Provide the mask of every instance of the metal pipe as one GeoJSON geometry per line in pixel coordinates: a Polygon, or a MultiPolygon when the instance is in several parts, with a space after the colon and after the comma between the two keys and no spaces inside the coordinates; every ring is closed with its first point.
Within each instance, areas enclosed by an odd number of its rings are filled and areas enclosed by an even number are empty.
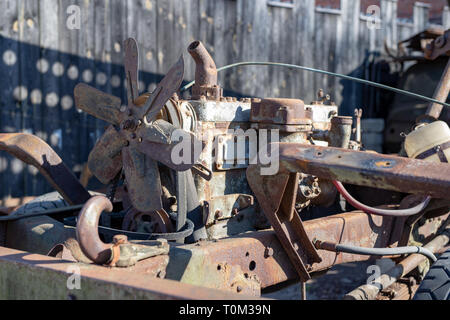
{"type": "Polygon", "coordinates": [[[196,64],[195,77],[195,84],[192,90],[194,100],[195,99],[202,94],[202,87],[210,87],[217,86],[217,70],[216,65],[214,61],[207,50],[204,46],[202,42],[197,40],[191,43],[188,48],[188,51],[194,60],[196,64]]]}
{"type": "Polygon", "coordinates": [[[98,232],[98,227],[100,216],[103,211],[111,212],[113,208],[111,201],[107,198],[103,196],[94,196],[86,202],[79,214],[76,229],[77,239],[83,252],[86,256],[97,264],[104,264],[110,261],[112,257],[112,244],[105,244],[100,238],[98,232]]]}
{"type": "MultiPolygon", "coordinates": [[[[412,254],[390,269],[378,277],[370,284],[366,284],[361,286],[347,294],[344,298],[344,300],[374,300],[380,291],[388,287],[413,270],[427,258],[420,254],[412,254]]],[[[450,235],[450,225],[447,225],[442,234],[437,236],[423,247],[434,253],[439,251],[449,243],[450,235]]]]}
{"type": "Polygon", "coordinates": [[[410,246],[391,248],[369,248],[361,247],[350,245],[346,245],[320,241],[316,240],[314,244],[317,249],[319,249],[336,252],[342,252],[361,255],[368,255],[387,256],[394,255],[411,254],[416,253],[421,254],[429,258],[434,262],[437,260],[434,254],[427,249],[423,247],[417,246],[410,246]]]}
{"type": "Polygon", "coordinates": [[[432,197],[427,196],[424,201],[417,205],[413,207],[406,209],[399,209],[395,210],[387,209],[376,208],[368,206],[360,202],[351,196],[351,195],[345,188],[341,182],[337,181],[333,181],[333,183],[341,195],[346,199],[349,204],[358,209],[370,214],[380,215],[401,217],[414,215],[425,209],[432,197]]]}
{"type": "MultiPolygon", "coordinates": [[[[434,99],[441,102],[446,102],[450,91],[450,59],[449,59],[446,66],[439,83],[434,93],[433,98],[434,99]]],[[[424,116],[419,116],[416,122],[418,123],[423,122],[431,122],[436,120],[439,118],[443,108],[443,105],[435,102],[431,102],[428,107],[424,116]]]]}

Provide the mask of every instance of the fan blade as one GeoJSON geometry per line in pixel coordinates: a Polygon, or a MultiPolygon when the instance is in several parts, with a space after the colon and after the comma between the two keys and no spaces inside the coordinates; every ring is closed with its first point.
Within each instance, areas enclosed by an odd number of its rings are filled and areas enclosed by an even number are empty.
{"type": "Polygon", "coordinates": [[[129,196],[134,207],[141,212],[145,212],[162,209],[162,203],[161,196],[162,192],[159,171],[157,162],[153,160],[136,150],[133,146],[123,148],[122,153],[126,182],[129,196]]]}
{"type": "Polygon", "coordinates": [[[111,95],[103,92],[83,83],[79,83],[74,90],[75,103],[78,108],[95,117],[106,121],[112,124],[118,125],[120,121],[119,116],[121,103],[121,99],[111,95]]]}
{"type": "Polygon", "coordinates": [[[138,76],[139,58],[137,42],[134,38],[129,38],[124,41],[124,48],[125,56],[124,67],[126,75],[127,83],[127,87],[128,105],[131,106],[133,105],[134,101],[139,95],[138,80],[138,76]]]}
{"type": "Polygon", "coordinates": [[[184,60],[182,55],[180,57],[176,64],[173,65],[166,75],[157,86],[143,107],[139,109],[138,118],[140,119],[145,116],[150,120],[154,118],[159,112],[172,95],[178,90],[183,80],[184,72],[184,60]]]}
{"type": "Polygon", "coordinates": [[[135,142],[134,144],[139,151],[158,161],[172,169],[179,171],[189,170],[198,159],[203,147],[201,142],[191,133],[178,128],[166,121],[159,119],[148,125],[139,127],[137,131],[137,135],[142,138],[141,142],[135,142]]]}
{"type": "Polygon", "coordinates": [[[158,143],[169,144],[171,143],[171,139],[172,133],[178,128],[167,121],[160,119],[154,121],[149,124],[139,126],[136,132],[137,136],[141,138],[145,141],[158,143]]]}
{"type": "Polygon", "coordinates": [[[90,153],[88,159],[88,166],[90,170],[101,183],[107,184],[118,174],[122,167],[122,162],[121,149],[127,144],[127,140],[111,125],[105,130],[105,132],[99,139],[90,153]]]}

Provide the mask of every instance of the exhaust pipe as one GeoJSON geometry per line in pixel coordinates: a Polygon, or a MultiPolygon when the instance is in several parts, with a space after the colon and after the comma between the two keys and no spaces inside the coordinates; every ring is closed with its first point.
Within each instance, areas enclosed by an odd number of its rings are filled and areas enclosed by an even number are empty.
{"type": "Polygon", "coordinates": [[[214,61],[202,42],[197,40],[191,43],[188,48],[188,51],[196,63],[195,78],[195,83],[192,89],[192,99],[197,100],[202,96],[203,96],[210,100],[219,100],[222,95],[222,90],[217,83],[217,69],[214,61]]]}

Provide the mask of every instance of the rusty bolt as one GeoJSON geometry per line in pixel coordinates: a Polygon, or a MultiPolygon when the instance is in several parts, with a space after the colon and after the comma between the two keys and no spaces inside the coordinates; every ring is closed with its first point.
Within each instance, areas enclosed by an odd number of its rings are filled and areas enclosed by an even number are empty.
{"type": "Polygon", "coordinates": [[[269,247],[266,247],[264,253],[265,257],[267,258],[273,256],[274,252],[273,248],[269,247]]]}
{"type": "Polygon", "coordinates": [[[215,218],[218,219],[222,217],[223,215],[221,211],[222,210],[217,209],[215,212],[215,218]]]}
{"type": "Polygon", "coordinates": [[[157,241],[159,241],[159,243],[158,247],[162,247],[166,245],[168,241],[166,240],[168,239],[161,238],[157,238],[157,241]]]}
{"type": "Polygon", "coordinates": [[[122,244],[127,242],[127,236],[125,235],[120,234],[118,235],[114,235],[112,241],[114,245],[117,245],[122,244]]]}

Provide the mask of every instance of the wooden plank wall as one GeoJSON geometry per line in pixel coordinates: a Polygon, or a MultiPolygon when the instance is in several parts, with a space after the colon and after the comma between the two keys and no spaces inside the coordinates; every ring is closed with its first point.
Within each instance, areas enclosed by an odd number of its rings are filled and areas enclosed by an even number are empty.
{"type": "MultiPolygon", "coordinates": [[[[360,0],[341,0],[341,9],[315,8],[315,0],[295,0],[294,8],[285,8],[268,5],[266,0],[20,0],[1,0],[0,5],[0,115],[0,132],[28,132],[38,135],[49,143],[75,172],[79,172],[97,138],[103,131],[104,123],[76,110],[73,101],[73,87],[81,80],[125,99],[124,77],[122,65],[122,41],[128,37],[135,37],[140,45],[141,91],[151,90],[170,66],[195,38],[202,40],[213,56],[218,66],[240,61],[273,61],[298,64],[365,78],[372,54],[382,53],[385,39],[391,48],[401,40],[428,26],[428,6],[416,3],[413,21],[398,21],[396,12],[397,0],[381,0],[381,29],[369,29],[367,18],[360,13],[360,0]],[[73,4],[80,8],[81,29],[69,30],[66,25],[68,17],[67,8],[73,4]]],[[[295,97],[310,102],[319,88],[323,88],[341,106],[341,113],[348,114],[372,93],[353,83],[317,74],[265,67],[243,67],[221,73],[219,77],[221,85],[231,93],[243,96],[295,97]]],[[[8,196],[39,195],[52,189],[38,174],[36,170],[4,154],[0,154],[0,199],[8,196]]],[[[186,82],[193,79],[194,64],[186,53],[186,82]]],[[[446,7],[442,24],[449,28],[450,13],[446,7]]]]}

